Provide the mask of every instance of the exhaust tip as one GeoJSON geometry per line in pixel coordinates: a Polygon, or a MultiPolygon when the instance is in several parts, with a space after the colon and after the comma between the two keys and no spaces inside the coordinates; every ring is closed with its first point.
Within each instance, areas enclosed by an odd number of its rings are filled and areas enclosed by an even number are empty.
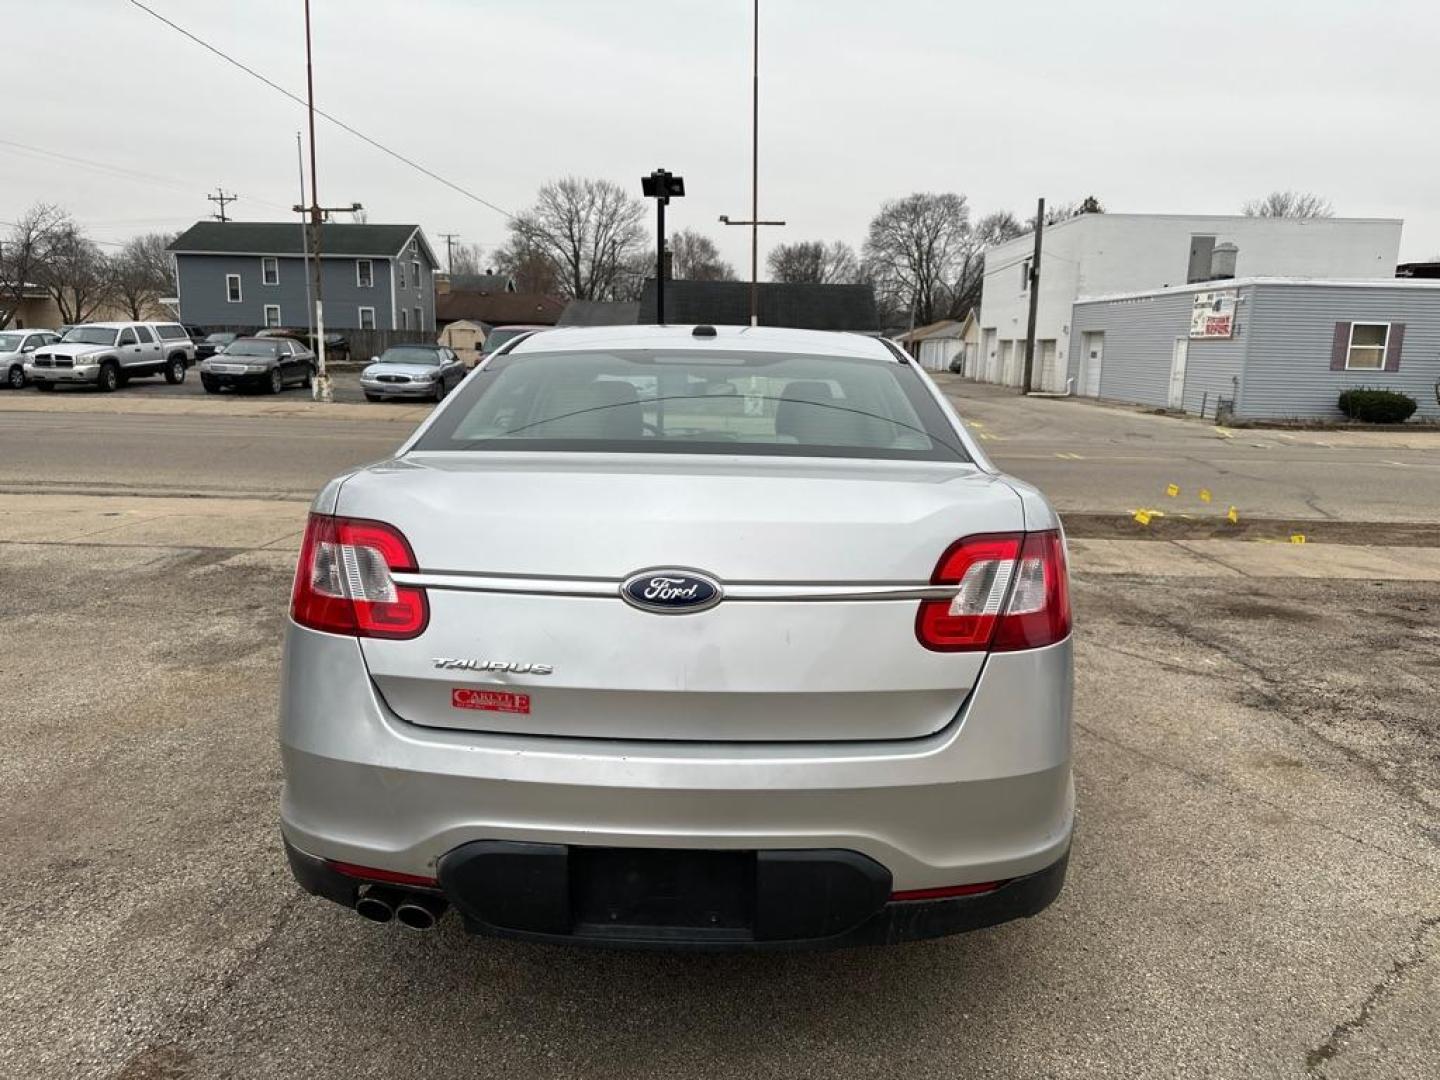
{"type": "Polygon", "coordinates": [[[409,894],[394,908],[394,915],[400,923],[412,929],[424,931],[433,929],[447,907],[446,901],[440,898],[419,894],[409,894]]]}
{"type": "Polygon", "coordinates": [[[395,899],[386,889],[369,888],[356,901],[355,910],[360,916],[376,923],[386,923],[395,917],[395,899]]]}

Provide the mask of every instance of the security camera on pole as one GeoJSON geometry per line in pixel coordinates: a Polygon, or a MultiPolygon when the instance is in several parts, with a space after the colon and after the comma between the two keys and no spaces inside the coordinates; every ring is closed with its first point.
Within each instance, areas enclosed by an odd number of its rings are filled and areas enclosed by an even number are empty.
{"type": "Polygon", "coordinates": [[[667,274],[665,221],[665,209],[671,198],[685,197],[684,179],[663,169],[657,169],[651,174],[642,178],[642,191],[645,197],[657,199],[657,264],[656,268],[657,298],[657,324],[664,325],[666,321],[665,294],[665,282],[667,274]]]}

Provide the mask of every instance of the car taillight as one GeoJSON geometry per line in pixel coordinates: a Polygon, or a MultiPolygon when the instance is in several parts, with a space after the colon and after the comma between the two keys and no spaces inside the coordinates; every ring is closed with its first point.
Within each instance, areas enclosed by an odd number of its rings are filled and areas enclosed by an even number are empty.
{"type": "Polygon", "coordinates": [[[954,599],[921,601],[915,629],[921,645],[935,651],[1011,651],[1041,647],[1062,640],[1070,631],[1068,584],[1063,542],[1058,531],[1023,534],[994,534],[969,537],[956,542],[943,554],[932,577],[932,584],[957,586],[954,599]]]}
{"type": "Polygon", "coordinates": [[[316,630],[361,637],[406,639],[420,636],[428,622],[428,603],[423,589],[396,584],[391,573],[416,571],[416,561],[406,538],[394,527],[378,521],[310,514],[304,537],[292,595],[291,616],[298,624],[316,630]]]}

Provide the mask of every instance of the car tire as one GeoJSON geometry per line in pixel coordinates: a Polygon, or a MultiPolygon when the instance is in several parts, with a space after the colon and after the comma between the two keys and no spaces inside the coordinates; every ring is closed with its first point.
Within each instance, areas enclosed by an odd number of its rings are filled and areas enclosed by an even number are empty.
{"type": "Polygon", "coordinates": [[[206,393],[220,393],[220,388],[216,380],[202,376],[201,381],[203,389],[206,393]]]}
{"type": "Polygon", "coordinates": [[[174,357],[168,361],[164,373],[166,382],[172,385],[184,383],[187,368],[183,357],[174,357]]]}
{"type": "Polygon", "coordinates": [[[8,369],[6,380],[8,386],[12,389],[23,389],[26,384],[26,379],[23,366],[19,364],[14,364],[8,369]]]}
{"type": "Polygon", "coordinates": [[[315,375],[315,370],[313,365],[307,365],[302,379],[301,386],[306,389],[312,389],[315,375]]]}
{"type": "Polygon", "coordinates": [[[443,379],[437,380],[434,396],[434,401],[437,403],[443,401],[447,393],[446,386],[443,379]]]}
{"type": "Polygon", "coordinates": [[[271,369],[267,389],[269,393],[273,395],[281,393],[284,387],[284,380],[282,372],[278,365],[271,369]]]}
{"type": "Polygon", "coordinates": [[[102,363],[97,379],[97,385],[102,392],[115,392],[122,384],[121,375],[117,365],[113,362],[108,361],[102,363]]]}
{"type": "Polygon", "coordinates": [[[383,400],[381,396],[367,391],[366,390],[365,395],[366,400],[372,402],[379,402],[383,400]]]}

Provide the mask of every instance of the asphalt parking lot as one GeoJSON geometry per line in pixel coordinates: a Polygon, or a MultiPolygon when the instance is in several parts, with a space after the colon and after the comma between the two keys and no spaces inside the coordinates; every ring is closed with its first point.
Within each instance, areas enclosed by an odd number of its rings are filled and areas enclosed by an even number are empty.
{"type": "MultiPolygon", "coordinates": [[[[708,957],[594,952],[466,938],[452,918],[430,935],[372,923],[298,892],[284,864],[274,820],[280,780],[274,735],[279,634],[305,503],[296,498],[79,495],[38,487],[0,500],[0,853],[11,876],[0,909],[0,1076],[105,1078],[486,1076],[687,1077],[1432,1077],[1440,1073],[1440,660],[1440,563],[1425,549],[1138,540],[1076,540],[1078,837],[1064,894],[1040,917],[954,939],[840,953],[708,957]]],[[[364,405],[354,419],[330,421],[311,452],[331,455],[320,468],[398,433],[374,431],[364,405]]],[[[250,447],[234,428],[214,457],[273,454],[285,419],[255,419],[250,447]]],[[[74,433],[46,436],[42,416],[25,416],[37,455],[74,433]]],[[[100,463],[77,457],[67,476],[108,484],[100,463]]],[[[192,475],[155,457],[156,480],[184,488],[192,475]]],[[[204,445],[203,418],[180,417],[195,428],[179,446],[204,445]]]]}

